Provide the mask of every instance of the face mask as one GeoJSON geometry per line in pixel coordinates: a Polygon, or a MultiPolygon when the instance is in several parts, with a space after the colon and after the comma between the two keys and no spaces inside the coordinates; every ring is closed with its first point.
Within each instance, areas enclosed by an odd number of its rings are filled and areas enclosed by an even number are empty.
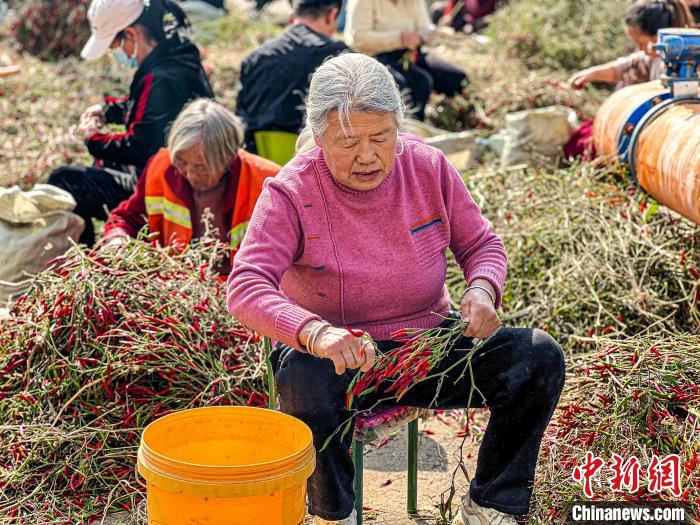
{"type": "Polygon", "coordinates": [[[129,56],[123,49],[124,41],[122,41],[120,47],[113,51],[113,56],[116,62],[127,68],[134,68],[138,67],[137,56],[137,44],[133,47],[135,47],[133,56],[129,56]]]}

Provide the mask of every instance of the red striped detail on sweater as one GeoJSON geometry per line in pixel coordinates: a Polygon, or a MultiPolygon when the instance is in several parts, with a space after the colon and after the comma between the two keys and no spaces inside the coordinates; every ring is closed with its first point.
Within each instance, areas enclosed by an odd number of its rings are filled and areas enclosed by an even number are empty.
{"type": "Polygon", "coordinates": [[[418,227],[422,226],[432,221],[441,217],[441,213],[436,213],[436,214],[416,222],[410,225],[410,229],[414,229],[418,227]]]}
{"type": "Polygon", "coordinates": [[[120,141],[128,138],[134,134],[134,126],[142,121],[147,105],[149,96],[152,86],[154,76],[152,72],[144,76],[144,86],[136,108],[136,113],[134,119],[131,123],[127,132],[123,133],[109,134],[97,133],[90,138],[89,141],[95,141],[104,143],[112,141],[120,141]]]}
{"type": "Polygon", "coordinates": [[[118,96],[120,97],[104,96],[104,101],[109,104],[112,103],[110,104],[120,103],[128,101],[128,96],[118,96]]]}

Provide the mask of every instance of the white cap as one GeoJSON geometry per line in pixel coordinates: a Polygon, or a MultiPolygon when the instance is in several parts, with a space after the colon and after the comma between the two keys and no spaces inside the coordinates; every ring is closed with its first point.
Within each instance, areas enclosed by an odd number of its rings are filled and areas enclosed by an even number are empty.
{"type": "Polygon", "coordinates": [[[87,14],[91,29],[91,36],[81,52],[81,57],[88,61],[96,60],[105,54],[119,32],[127,28],[137,20],[144,10],[144,0],[92,0],[87,14]]]}

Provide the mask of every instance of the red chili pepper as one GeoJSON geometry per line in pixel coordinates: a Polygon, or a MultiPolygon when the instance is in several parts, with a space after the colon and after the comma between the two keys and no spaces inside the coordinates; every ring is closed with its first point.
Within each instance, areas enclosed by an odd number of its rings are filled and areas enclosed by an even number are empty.
{"type": "Polygon", "coordinates": [[[111,389],[107,380],[105,378],[102,383],[108,398],[112,401],[114,400],[114,393],[112,389],[111,389]]]}
{"type": "Polygon", "coordinates": [[[97,359],[93,358],[81,357],[79,357],[75,359],[78,362],[84,367],[86,365],[91,365],[93,366],[99,364],[99,362],[97,359]]]}
{"type": "MultiPolygon", "coordinates": [[[[349,332],[353,336],[361,338],[361,337],[365,336],[365,332],[360,330],[353,329],[349,327],[345,326],[344,329],[349,332]]],[[[359,357],[364,360],[364,347],[362,346],[361,345],[359,353],[359,357]]]]}
{"type": "Polygon", "coordinates": [[[73,330],[67,342],[66,347],[67,351],[69,351],[71,350],[76,338],[76,332],[74,331],[73,330]]]}
{"type": "Polygon", "coordinates": [[[103,442],[101,439],[96,445],[94,445],[90,443],[85,443],[85,446],[90,449],[94,451],[100,450],[102,448],[103,442]]]}
{"type": "Polygon", "coordinates": [[[361,330],[358,330],[350,328],[346,326],[345,325],[344,329],[356,337],[361,337],[365,335],[365,332],[361,330]]]}
{"type": "Polygon", "coordinates": [[[151,419],[155,419],[157,417],[157,413],[159,412],[163,405],[163,402],[159,402],[159,403],[156,407],[152,412],[151,415],[151,419]]]}
{"type": "Polygon", "coordinates": [[[249,398],[247,402],[247,406],[252,406],[255,398],[255,392],[251,392],[249,398]]]}
{"type": "Polygon", "coordinates": [[[84,478],[79,472],[74,472],[70,479],[69,486],[73,492],[77,492],[78,488],[83,484],[84,478]]]}

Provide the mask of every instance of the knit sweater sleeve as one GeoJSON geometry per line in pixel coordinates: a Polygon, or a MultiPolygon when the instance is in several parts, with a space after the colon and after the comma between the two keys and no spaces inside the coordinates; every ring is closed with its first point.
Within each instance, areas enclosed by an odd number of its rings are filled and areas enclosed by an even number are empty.
{"type": "Polygon", "coordinates": [[[291,302],[279,288],[283,274],[292,264],[298,253],[302,238],[301,225],[297,210],[290,198],[279,186],[268,180],[256,204],[243,242],[234,259],[233,267],[227,281],[227,301],[229,312],[245,325],[264,335],[298,349],[302,349],[297,337],[303,326],[311,320],[321,317],[291,302]]]}
{"type": "Polygon", "coordinates": [[[430,17],[427,4],[422,0],[417,0],[414,5],[415,15],[416,31],[434,30],[435,28],[430,17]]]}
{"type": "Polygon", "coordinates": [[[501,238],[492,231],[492,225],[483,215],[471,196],[463,180],[457,172],[448,162],[445,157],[441,155],[442,189],[450,227],[450,248],[463,272],[468,284],[477,279],[485,279],[493,285],[497,293],[496,308],[500,307],[503,288],[507,271],[507,258],[505,248],[501,238]]]}
{"type": "Polygon", "coordinates": [[[651,80],[650,70],[654,59],[642,51],[636,51],[624,57],[620,57],[612,63],[612,69],[614,73],[614,82],[623,82],[625,86],[644,82],[651,80]]]}

